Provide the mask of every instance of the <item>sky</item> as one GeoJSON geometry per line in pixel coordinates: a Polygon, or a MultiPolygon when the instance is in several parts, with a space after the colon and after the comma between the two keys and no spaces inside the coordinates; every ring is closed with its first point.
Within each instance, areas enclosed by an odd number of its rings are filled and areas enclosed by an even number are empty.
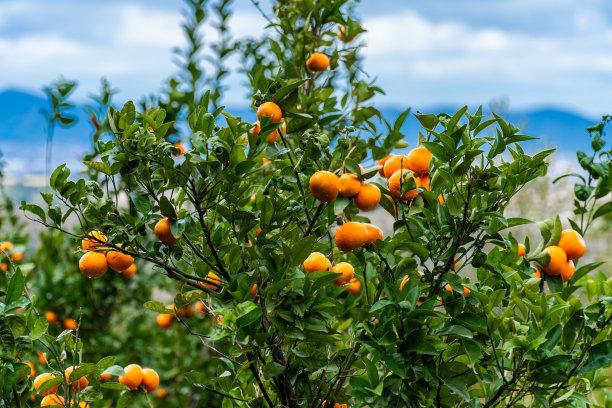
{"type": "MultiPolygon", "coordinates": [[[[359,37],[364,44],[365,69],[387,93],[377,101],[384,106],[421,107],[440,105],[487,104],[495,100],[507,100],[512,110],[523,110],[544,107],[555,107],[594,117],[612,112],[612,2],[605,0],[447,0],[425,1],[403,0],[364,0],[356,9],[356,15],[368,32],[359,37]]],[[[184,43],[180,27],[183,4],[181,0],[0,0],[0,90],[11,88],[39,92],[42,86],[56,79],[59,75],[79,81],[79,99],[98,90],[100,77],[105,75],[120,92],[119,99],[135,99],[160,88],[164,80],[175,71],[171,49],[184,43]]],[[[235,37],[260,36],[266,23],[249,0],[234,0],[230,26],[235,37]]],[[[226,105],[248,105],[243,79],[235,75],[227,81],[229,87],[223,101],[226,105]]],[[[203,38],[214,41],[214,33],[207,28],[203,38]]],[[[238,69],[238,62],[234,59],[230,68],[238,69]]]]}

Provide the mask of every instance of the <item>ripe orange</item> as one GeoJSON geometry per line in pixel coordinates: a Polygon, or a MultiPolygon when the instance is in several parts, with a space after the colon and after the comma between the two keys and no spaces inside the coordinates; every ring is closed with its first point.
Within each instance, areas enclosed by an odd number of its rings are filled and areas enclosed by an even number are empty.
{"type": "Polygon", "coordinates": [[[318,200],[322,202],[332,202],[337,198],[339,179],[337,175],[328,171],[318,171],[311,176],[309,183],[310,190],[313,196],[318,200]]]}
{"type": "Polygon", "coordinates": [[[346,222],[338,228],[335,234],[335,242],[338,248],[344,252],[348,252],[363,246],[368,242],[368,232],[366,228],[362,223],[354,222],[346,222]]]}
{"type": "Polygon", "coordinates": [[[586,245],[585,241],[581,235],[576,231],[572,229],[567,229],[562,232],[561,237],[559,241],[558,246],[566,252],[567,258],[569,260],[574,260],[578,259],[583,256],[586,250],[586,245]]]}
{"type": "Polygon", "coordinates": [[[276,103],[268,101],[261,104],[257,111],[257,118],[261,121],[262,116],[267,116],[271,118],[270,123],[276,123],[281,121],[282,117],[282,112],[280,108],[276,103]]]}
{"type": "Polygon", "coordinates": [[[257,284],[254,284],[249,292],[250,297],[251,296],[255,296],[257,293],[257,284]]]}
{"type": "Polygon", "coordinates": [[[166,389],[162,388],[156,391],[156,396],[160,398],[162,398],[166,397],[168,393],[166,389]]]}
{"type": "Polygon", "coordinates": [[[330,63],[329,57],[325,54],[316,52],[316,53],[311,54],[306,63],[306,66],[308,70],[316,72],[320,72],[324,71],[329,67],[330,63]]]}
{"type": "Polygon", "coordinates": [[[82,255],[79,261],[79,268],[82,274],[90,278],[96,278],[101,276],[105,274],[107,270],[107,262],[104,254],[97,252],[89,251],[82,255]]]}
{"type": "Polygon", "coordinates": [[[371,224],[364,223],[363,225],[364,225],[367,231],[367,242],[371,243],[375,243],[378,240],[384,240],[384,236],[382,230],[378,227],[371,224]]]}
{"type": "Polygon", "coordinates": [[[408,169],[408,160],[406,156],[402,155],[394,155],[387,159],[385,163],[383,168],[384,176],[388,179],[397,171],[401,169],[408,169]]]}
{"type": "Polygon", "coordinates": [[[162,314],[158,314],[158,315],[156,319],[157,324],[163,329],[168,329],[171,327],[174,316],[170,314],[164,314],[166,313],[162,314]]]}
{"type": "Polygon", "coordinates": [[[216,321],[216,322],[218,325],[222,325],[223,323],[223,315],[218,315],[216,321]]]}
{"type": "Polygon", "coordinates": [[[384,171],[384,166],[387,161],[388,160],[393,156],[395,156],[392,154],[390,154],[377,161],[376,165],[382,165],[383,167],[378,170],[379,175],[384,177],[385,176],[384,171]]]}
{"type": "MultiPolygon", "coordinates": [[[[81,376],[78,380],[72,381],[72,388],[73,392],[80,391],[84,389],[88,386],[89,382],[85,376],[81,376]]],[[[65,372],[64,372],[66,380],[70,382],[70,376],[73,371],[79,368],[78,366],[73,366],[66,368],[65,372]]]]}
{"type": "Polygon", "coordinates": [[[532,268],[535,272],[534,271],[533,277],[537,278],[541,278],[542,277],[541,274],[540,270],[537,268],[532,267],[532,268]]]}
{"type": "Polygon", "coordinates": [[[49,311],[45,313],[45,317],[49,323],[50,324],[57,324],[58,322],[58,315],[55,313],[51,311],[49,311]]]}
{"type": "Polygon", "coordinates": [[[19,262],[23,260],[23,254],[20,252],[16,252],[10,255],[10,259],[14,261],[19,262]]]}
{"type": "Polygon", "coordinates": [[[360,281],[354,278],[353,277],[348,283],[345,290],[346,293],[351,293],[355,295],[359,293],[361,289],[361,285],[362,286],[360,281]]]}
{"type": "MultiPolygon", "coordinates": [[[[278,136],[278,130],[274,130],[270,135],[268,140],[268,144],[274,143],[277,140],[278,136]]],[[[252,128],[250,132],[254,135],[258,135],[261,129],[259,121],[256,121],[253,128],[252,128]]],[[[286,125],[284,119],[285,118],[281,118],[282,126],[281,126],[283,134],[284,133],[286,133],[286,125]]],[[[263,162],[265,163],[270,160],[263,158],[263,162]]]]}
{"type": "Polygon", "coordinates": [[[98,231],[91,231],[88,235],[91,239],[87,239],[82,240],[82,246],[83,250],[88,251],[99,249],[104,249],[103,243],[107,242],[107,238],[102,232],[98,231]]]}
{"type": "Polygon", "coordinates": [[[0,252],[6,252],[11,250],[14,248],[14,244],[13,243],[8,241],[5,241],[0,243],[0,252]]]}
{"type": "Polygon", "coordinates": [[[429,175],[425,174],[421,175],[419,177],[420,186],[424,188],[428,191],[430,190],[429,179],[429,175]]]}
{"type": "Polygon", "coordinates": [[[335,279],[333,282],[336,286],[342,286],[346,284],[354,278],[354,274],[355,272],[353,266],[346,262],[342,262],[337,264],[332,267],[332,272],[337,273],[341,273],[342,275],[335,279]]]}
{"type": "Polygon", "coordinates": [[[464,287],[463,290],[463,295],[464,297],[468,295],[471,291],[466,287],[464,287]]]}
{"type": "Polygon", "coordinates": [[[563,282],[568,282],[573,276],[575,272],[575,266],[572,260],[569,260],[563,269],[562,268],[561,274],[563,282]]]}
{"type": "Polygon", "coordinates": [[[76,320],[72,318],[68,318],[64,320],[63,326],[65,330],[76,330],[77,324],[76,320]]]}
{"type": "Polygon", "coordinates": [[[520,243],[518,245],[518,257],[522,257],[525,253],[526,249],[524,245],[520,243]]]}
{"type": "MultiPolygon", "coordinates": [[[[218,275],[215,273],[211,271],[209,271],[205,278],[210,281],[219,284],[217,285],[221,285],[220,279],[218,275]]],[[[220,290],[220,288],[211,283],[203,282],[199,282],[199,283],[208,288],[215,291],[220,290]]]]}
{"type": "Polygon", "coordinates": [[[124,368],[125,375],[119,377],[119,383],[123,384],[132,390],[138,388],[141,384],[143,380],[144,376],[142,369],[139,365],[135,364],[130,364],[124,368]]]}
{"type": "Polygon", "coordinates": [[[354,197],[353,201],[356,207],[362,211],[369,211],[373,209],[377,206],[381,199],[381,193],[379,188],[374,185],[370,184],[366,184],[361,187],[359,192],[354,197]]]}
{"type": "Polygon", "coordinates": [[[330,261],[320,252],[313,252],[306,259],[303,264],[305,270],[309,273],[320,271],[328,270],[331,265],[330,261]]]}
{"type": "Polygon", "coordinates": [[[159,376],[155,370],[147,368],[142,369],[143,376],[142,383],[144,386],[146,393],[150,393],[154,391],[158,388],[159,384],[159,376]]]}
{"type": "MultiPolygon", "coordinates": [[[[38,390],[42,384],[56,377],[55,376],[55,375],[51,373],[42,373],[35,378],[33,383],[34,385],[35,390],[38,390]]],[[[56,385],[52,387],[47,391],[45,391],[41,392],[41,395],[45,396],[49,394],[54,394],[57,392],[59,385],[56,385]]]]}
{"type": "Polygon", "coordinates": [[[345,197],[353,197],[359,193],[363,182],[359,180],[358,176],[354,173],[345,173],[340,176],[338,180],[338,192],[345,197]]]}
{"type": "Polygon", "coordinates": [[[420,175],[424,174],[428,174],[432,155],[425,147],[419,147],[412,150],[408,155],[408,168],[414,172],[420,175]]]}
{"type": "Polygon", "coordinates": [[[177,154],[173,154],[173,156],[178,157],[182,156],[185,153],[186,149],[184,145],[182,143],[178,142],[173,144],[173,146],[178,149],[179,149],[179,153],[177,154]]]}
{"type": "Polygon", "coordinates": [[[39,364],[44,365],[48,364],[47,363],[46,355],[41,351],[40,350],[38,351],[37,352],[39,363],[39,364]]]}
{"type": "Polygon", "coordinates": [[[158,221],[154,228],[154,232],[159,241],[167,245],[173,245],[177,243],[181,240],[181,237],[175,238],[172,234],[170,226],[171,224],[169,218],[165,218],[159,221],[158,221]]]}
{"type": "Polygon", "coordinates": [[[182,317],[192,317],[194,313],[194,309],[192,305],[186,305],[188,306],[178,309],[178,315],[182,317]]]}
{"type": "Polygon", "coordinates": [[[35,371],[34,366],[32,362],[26,362],[22,361],[22,362],[30,367],[30,378],[34,378],[35,374],[35,371]]]}
{"type": "Polygon", "coordinates": [[[120,272],[124,277],[129,278],[133,276],[137,273],[137,267],[135,263],[132,263],[128,268],[120,272]]]}
{"type": "Polygon", "coordinates": [[[542,269],[550,275],[556,276],[560,274],[565,267],[567,263],[567,256],[564,250],[557,246],[550,246],[544,249],[548,254],[550,258],[550,263],[546,266],[542,265],[542,269]]]}
{"type": "MultiPolygon", "coordinates": [[[[90,406],[87,402],[83,401],[82,401],[78,403],[78,407],[81,408],[90,408],[90,406]]],[[[71,405],[72,407],[76,407],[75,401],[73,400],[71,400],[71,405]]]]}
{"type": "Polygon", "coordinates": [[[6,263],[1,263],[0,265],[0,269],[4,272],[6,272],[8,269],[8,264],[6,263]]]}
{"type": "Polygon", "coordinates": [[[134,264],[134,259],[131,255],[118,251],[110,250],[106,255],[106,259],[108,264],[112,269],[116,271],[121,272],[125,270],[134,264]]]}
{"type": "Polygon", "coordinates": [[[41,402],[41,407],[48,406],[59,406],[63,407],[64,405],[64,400],[65,399],[60,396],[53,394],[51,394],[44,397],[41,402]]]}
{"type": "Polygon", "coordinates": [[[418,192],[417,188],[421,185],[419,179],[413,172],[403,169],[394,173],[389,179],[389,190],[392,194],[392,195],[405,201],[411,200],[418,196],[418,192]],[[408,191],[402,195],[401,192],[401,187],[403,183],[408,183],[411,177],[415,181],[416,187],[413,189],[408,191]]]}
{"type": "Polygon", "coordinates": [[[199,313],[205,315],[209,313],[208,309],[206,307],[202,301],[198,301],[195,305],[195,310],[199,313]]]}
{"type": "Polygon", "coordinates": [[[102,381],[107,381],[111,379],[112,377],[112,375],[110,374],[102,374],[99,376],[99,380],[102,381]]]}

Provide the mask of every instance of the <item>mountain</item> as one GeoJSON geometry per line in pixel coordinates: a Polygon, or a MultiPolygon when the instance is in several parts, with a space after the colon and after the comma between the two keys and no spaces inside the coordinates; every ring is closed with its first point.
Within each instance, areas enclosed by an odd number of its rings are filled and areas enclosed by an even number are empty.
{"type": "MultiPolygon", "coordinates": [[[[45,169],[45,156],[46,136],[45,121],[40,111],[48,105],[44,97],[18,90],[8,90],[0,93],[0,146],[5,164],[5,170],[9,177],[17,178],[44,173],[45,169]]],[[[538,141],[526,142],[526,151],[555,147],[564,155],[573,155],[574,151],[589,149],[589,137],[584,129],[597,121],[593,118],[586,118],[571,112],[555,109],[540,109],[525,111],[510,112],[503,116],[520,128],[524,134],[540,137],[538,141]]],[[[76,125],[68,129],[60,128],[55,132],[52,147],[52,169],[62,163],[67,163],[71,166],[80,166],[79,157],[91,147],[90,135],[92,128],[83,109],[75,109],[72,113],[78,117],[76,125]]],[[[402,129],[408,137],[408,141],[413,147],[416,143],[418,131],[422,129],[414,115],[409,115],[402,129]]],[[[419,111],[426,113],[453,112],[458,108],[447,106],[412,109],[413,114],[419,111]]],[[[391,124],[403,109],[388,107],[380,111],[391,124]]],[[[229,111],[249,119],[254,119],[248,108],[240,107],[233,110],[230,106],[229,111]]]]}

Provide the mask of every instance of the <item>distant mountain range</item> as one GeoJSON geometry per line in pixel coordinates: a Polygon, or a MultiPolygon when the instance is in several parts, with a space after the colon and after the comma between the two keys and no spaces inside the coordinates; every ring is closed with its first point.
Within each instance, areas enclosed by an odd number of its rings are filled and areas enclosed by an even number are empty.
{"type": "MultiPolygon", "coordinates": [[[[6,174],[15,178],[44,173],[46,136],[45,121],[40,112],[48,103],[43,97],[19,90],[7,90],[0,93],[0,150],[3,154],[6,174]]],[[[590,140],[585,128],[595,123],[598,118],[587,118],[570,112],[550,108],[525,111],[511,111],[503,116],[520,128],[524,134],[540,137],[539,141],[528,142],[526,150],[530,151],[539,148],[557,148],[562,155],[573,155],[574,151],[589,149],[590,140]]],[[[76,109],[74,113],[78,118],[77,124],[69,129],[57,129],[54,137],[52,154],[53,160],[52,169],[63,162],[73,166],[82,166],[78,161],[82,154],[91,148],[90,132],[92,128],[83,109],[76,109]]],[[[410,115],[402,129],[411,145],[415,145],[420,125],[414,116],[410,115]]],[[[418,110],[424,113],[454,112],[458,107],[443,106],[433,107],[421,107],[413,109],[413,113],[418,110]]],[[[228,111],[253,121],[255,114],[245,107],[235,109],[228,107],[228,111]]],[[[398,108],[383,108],[382,112],[384,117],[392,123],[402,110],[398,108]]]]}

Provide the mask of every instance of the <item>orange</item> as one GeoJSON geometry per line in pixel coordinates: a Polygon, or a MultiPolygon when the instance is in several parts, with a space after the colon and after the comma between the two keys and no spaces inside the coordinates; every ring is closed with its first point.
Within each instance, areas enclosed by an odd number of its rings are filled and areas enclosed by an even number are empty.
{"type": "Polygon", "coordinates": [[[536,278],[541,278],[541,273],[539,269],[537,268],[532,267],[533,270],[535,271],[533,275],[536,278]]]}
{"type": "Polygon", "coordinates": [[[578,259],[583,256],[586,250],[586,245],[585,241],[581,235],[576,231],[572,229],[567,229],[562,232],[561,237],[559,241],[558,246],[566,252],[567,258],[569,260],[574,260],[578,259]]]}
{"type": "Polygon", "coordinates": [[[377,206],[381,199],[381,193],[379,188],[374,185],[370,184],[366,184],[361,187],[359,192],[354,196],[353,201],[356,207],[362,211],[370,211],[377,206]]]}
{"type": "MultiPolygon", "coordinates": [[[[72,388],[73,392],[80,391],[84,389],[88,386],[89,382],[85,376],[81,376],[78,380],[72,381],[72,388]]],[[[79,368],[78,366],[73,366],[66,368],[65,372],[64,372],[66,380],[70,381],[70,374],[75,370],[79,368]]]]}
{"type": "Polygon", "coordinates": [[[175,238],[172,234],[170,226],[171,224],[169,218],[165,218],[159,221],[158,221],[154,228],[154,232],[159,241],[167,245],[173,245],[177,243],[181,240],[181,237],[175,238]]]}
{"type": "Polygon", "coordinates": [[[212,290],[216,291],[220,289],[220,287],[213,285],[214,282],[220,286],[221,284],[220,279],[218,275],[211,271],[206,275],[206,277],[205,278],[210,281],[213,282],[213,283],[200,282],[199,283],[206,287],[211,289],[212,290]]]}
{"type": "Polygon", "coordinates": [[[137,273],[137,267],[135,263],[132,263],[128,268],[120,272],[124,277],[129,278],[133,276],[137,273]]]}
{"type": "Polygon", "coordinates": [[[378,170],[379,175],[384,177],[385,176],[384,171],[384,166],[387,161],[388,160],[393,156],[395,156],[392,154],[390,154],[377,161],[376,165],[382,165],[383,167],[378,170]]]}
{"type": "Polygon", "coordinates": [[[45,317],[50,324],[57,324],[58,322],[58,315],[55,313],[51,311],[49,311],[45,313],[45,317]]]}
{"type": "Polygon", "coordinates": [[[408,168],[414,172],[420,175],[424,174],[428,174],[432,155],[425,147],[419,147],[412,150],[407,156],[408,160],[408,168]]]}
{"type": "Polygon", "coordinates": [[[320,252],[313,252],[306,259],[303,264],[305,270],[309,273],[328,270],[331,265],[330,261],[320,252]]]}
{"type": "Polygon", "coordinates": [[[279,106],[276,103],[268,101],[270,102],[265,102],[260,105],[257,111],[257,118],[261,121],[262,116],[266,116],[271,118],[270,123],[276,123],[281,121],[282,117],[282,112],[279,106]]]}
{"type": "Polygon", "coordinates": [[[125,375],[119,377],[119,383],[123,384],[132,390],[138,388],[141,384],[143,380],[144,376],[142,369],[139,365],[135,364],[130,364],[124,368],[125,375]]]}
{"type": "Polygon", "coordinates": [[[0,252],[6,252],[11,250],[14,248],[14,244],[13,243],[8,241],[5,241],[0,243],[0,252]]]}
{"type": "Polygon", "coordinates": [[[82,246],[83,250],[88,251],[98,249],[104,249],[103,243],[107,242],[107,238],[102,232],[98,231],[92,231],[87,235],[94,239],[87,239],[82,240],[82,246]]]}
{"type": "Polygon", "coordinates": [[[79,261],[79,268],[82,274],[90,278],[96,278],[101,276],[105,274],[107,270],[107,262],[104,254],[97,252],[89,251],[82,255],[79,261]]]}
{"type": "Polygon", "coordinates": [[[112,375],[110,374],[102,374],[101,376],[100,374],[99,380],[102,381],[107,381],[111,379],[112,377],[112,375]]]}
{"type": "Polygon", "coordinates": [[[131,266],[134,262],[134,258],[130,255],[124,253],[120,251],[114,251],[112,250],[107,253],[106,258],[108,265],[114,270],[120,272],[125,270],[131,266]]]}
{"type": "Polygon", "coordinates": [[[419,178],[415,174],[408,170],[402,169],[394,173],[389,179],[389,190],[395,198],[400,198],[404,201],[412,200],[419,194],[417,189],[420,185],[419,178]],[[409,182],[410,177],[415,181],[416,187],[413,189],[408,191],[402,195],[401,192],[401,184],[409,182]]]}
{"type": "Polygon", "coordinates": [[[409,275],[405,275],[400,284],[400,290],[401,292],[403,288],[410,278],[410,276],[409,275]]]}
{"type": "Polygon", "coordinates": [[[569,260],[563,269],[562,268],[561,274],[563,282],[568,282],[573,276],[575,272],[575,266],[572,260],[569,260]]]}
{"type": "Polygon", "coordinates": [[[378,240],[384,240],[384,238],[382,230],[378,227],[371,224],[364,223],[363,225],[364,225],[367,231],[367,242],[374,243],[378,240]]]}
{"type": "Polygon", "coordinates": [[[182,317],[192,317],[194,313],[194,309],[192,305],[187,305],[186,307],[178,309],[178,315],[182,317]]]}
{"type": "Polygon", "coordinates": [[[366,228],[362,223],[354,222],[346,222],[338,228],[335,234],[335,242],[338,248],[344,252],[348,252],[363,246],[368,242],[368,232],[366,228]]]}
{"type": "Polygon", "coordinates": [[[342,262],[332,267],[332,272],[337,273],[341,273],[342,275],[335,279],[333,282],[336,286],[341,286],[346,284],[354,278],[354,274],[355,272],[353,266],[346,262],[342,262]]]}
{"type": "Polygon", "coordinates": [[[41,351],[37,351],[38,358],[39,362],[39,364],[44,365],[48,364],[47,363],[46,355],[41,351]]]}
{"type": "Polygon", "coordinates": [[[162,388],[157,390],[156,395],[157,397],[162,398],[166,397],[168,393],[166,389],[162,388]]]}
{"type": "Polygon", "coordinates": [[[522,257],[525,253],[526,249],[524,245],[520,243],[518,245],[518,257],[522,257]]]}
{"type": "Polygon", "coordinates": [[[218,315],[216,321],[216,322],[218,325],[222,325],[223,323],[223,315],[218,315]]]}
{"type": "Polygon", "coordinates": [[[420,186],[424,188],[425,190],[430,191],[429,178],[430,177],[426,174],[422,174],[424,175],[420,175],[419,178],[420,186]]]}
{"type": "Polygon", "coordinates": [[[48,406],[59,406],[63,407],[64,405],[64,400],[65,399],[60,396],[53,394],[51,394],[44,397],[41,402],[41,407],[48,406]]]}
{"type": "Polygon", "coordinates": [[[23,254],[21,252],[18,252],[11,254],[10,259],[11,259],[18,262],[23,260],[23,254]]]}
{"type": "Polygon", "coordinates": [[[203,302],[199,301],[198,301],[195,306],[195,310],[199,313],[205,315],[209,313],[208,309],[206,307],[203,302]]]}
{"type": "Polygon", "coordinates": [[[338,180],[338,192],[345,197],[353,197],[359,193],[363,182],[359,180],[358,176],[354,173],[345,173],[340,176],[338,180]]]}
{"type": "Polygon", "coordinates": [[[339,31],[338,33],[338,37],[341,41],[346,42],[350,42],[354,40],[356,36],[354,36],[350,38],[346,38],[346,28],[343,26],[341,26],[339,31]]]}
{"type": "Polygon", "coordinates": [[[257,284],[254,284],[249,292],[250,297],[251,296],[255,296],[257,293],[257,284]]]}
{"type": "Polygon", "coordinates": [[[332,202],[337,198],[339,179],[337,175],[328,171],[318,171],[311,176],[309,183],[310,190],[313,196],[318,200],[322,202],[332,202]]]}
{"type": "Polygon", "coordinates": [[[345,290],[345,292],[354,294],[355,295],[359,293],[361,289],[361,285],[362,286],[360,281],[354,278],[349,281],[347,286],[345,290]]]}
{"type": "MultiPolygon", "coordinates": [[[[55,375],[51,373],[44,373],[39,375],[35,378],[33,383],[34,385],[35,390],[38,390],[42,384],[46,382],[55,378],[55,375]]],[[[49,394],[54,394],[57,392],[59,385],[55,385],[46,391],[41,392],[41,395],[45,396],[49,394]]]]}
{"type": "MultiPolygon", "coordinates": [[[[262,159],[263,164],[265,164],[269,162],[270,162],[270,160],[264,157],[262,159]]],[[[256,196],[255,193],[254,196],[256,196]]]]}
{"type": "Polygon", "coordinates": [[[550,263],[546,266],[542,265],[542,269],[550,275],[554,276],[559,275],[567,263],[567,256],[564,250],[557,246],[550,246],[544,249],[548,254],[550,258],[550,263]]]}
{"type": "Polygon", "coordinates": [[[65,330],[76,330],[77,324],[76,320],[72,318],[68,318],[64,320],[63,326],[65,330]]]}
{"type": "Polygon", "coordinates": [[[184,145],[182,143],[178,142],[173,144],[173,146],[178,149],[179,149],[179,153],[175,154],[173,154],[173,156],[178,157],[182,156],[185,153],[186,149],[184,145]]]}
{"type": "Polygon", "coordinates": [[[408,160],[406,156],[402,155],[394,155],[388,159],[385,163],[383,168],[384,176],[388,179],[397,171],[401,169],[408,169],[408,160]]]}
{"type": "MultiPolygon", "coordinates": [[[[274,143],[277,139],[278,135],[278,130],[274,130],[270,135],[268,140],[268,144],[274,143]]],[[[250,132],[254,135],[258,135],[261,129],[259,121],[256,121],[253,128],[252,128],[250,132]]],[[[283,123],[281,127],[283,133],[286,133],[286,125],[284,119],[285,118],[281,118],[280,122],[284,122],[283,123]]],[[[263,158],[264,165],[269,160],[265,158],[263,158]]]]}
{"type": "Polygon", "coordinates": [[[316,72],[320,72],[324,71],[329,67],[330,63],[329,57],[325,54],[317,52],[312,54],[311,55],[306,62],[306,66],[308,70],[316,72]]]}
{"type": "Polygon", "coordinates": [[[440,204],[444,204],[444,199],[442,195],[440,195],[442,194],[438,195],[438,199],[440,204]]]}
{"type": "Polygon", "coordinates": [[[155,370],[147,368],[142,369],[143,376],[142,383],[144,386],[146,393],[150,393],[154,391],[158,388],[159,384],[159,376],[155,370]]]}
{"type": "MultiPolygon", "coordinates": [[[[80,408],[90,408],[90,404],[89,406],[88,403],[84,401],[82,401],[78,403],[78,406],[80,408]]],[[[76,405],[74,400],[71,400],[71,405],[72,407],[76,407],[77,405],[76,405]]]]}
{"type": "Polygon", "coordinates": [[[158,314],[158,315],[156,319],[158,325],[163,329],[168,329],[171,327],[174,316],[170,314],[158,314]]]}
{"type": "Polygon", "coordinates": [[[466,287],[464,287],[463,290],[463,295],[464,297],[468,295],[471,291],[466,287]]]}
{"type": "Polygon", "coordinates": [[[4,263],[0,264],[0,269],[4,272],[6,272],[8,269],[8,265],[7,263],[4,263]]]}
{"type": "Polygon", "coordinates": [[[35,371],[34,366],[32,362],[23,362],[22,360],[22,362],[30,367],[30,378],[34,378],[35,374],[35,371]]]}

